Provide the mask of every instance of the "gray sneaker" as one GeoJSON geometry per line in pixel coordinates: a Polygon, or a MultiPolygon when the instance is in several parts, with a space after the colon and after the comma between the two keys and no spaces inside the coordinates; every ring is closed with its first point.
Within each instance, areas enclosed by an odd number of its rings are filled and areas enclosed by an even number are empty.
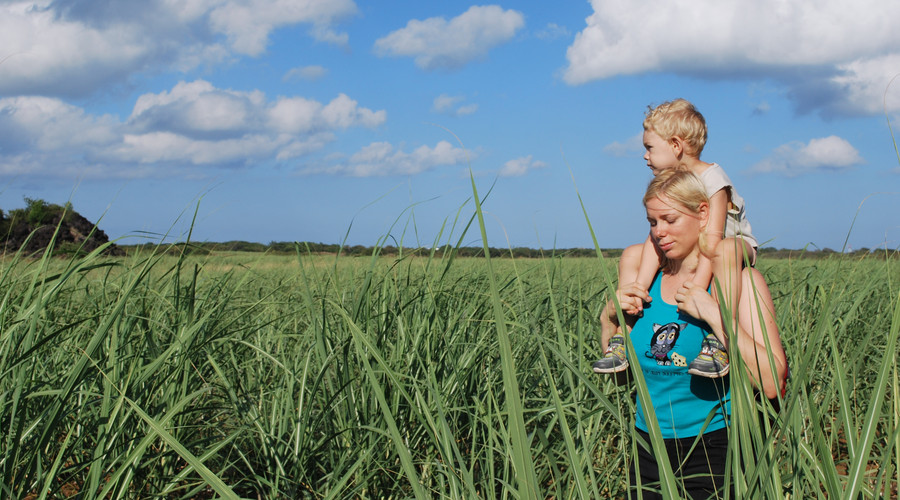
{"type": "Polygon", "coordinates": [[[610,339],[608,347],[604,354],[603,358],[593,363],[592,368],[595,373],[614,373],[623,371],[627,369],[629,365],[626,356],[625,339],[622,334],[616,334],[610,339]]]}
{"type": "Polygon", "coordinates": [[[729,358],[725,347],[714,335],[710,333],[702,341],[700,354],[690,363],[688,373],[709,378],[717,378],[725,376],[729,371],[729,358]]]}

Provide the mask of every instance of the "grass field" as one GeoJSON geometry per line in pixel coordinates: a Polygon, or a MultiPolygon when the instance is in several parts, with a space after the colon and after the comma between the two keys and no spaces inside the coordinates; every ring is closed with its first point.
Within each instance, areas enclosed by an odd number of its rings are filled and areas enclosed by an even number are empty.
{"type": "MultiPolygon", "coordinates": [[[[612,260],[547,256],[543,259],[359,258],[307,255],[290,257],[235,253],[186,258],[145,253],[124,258],[5,258],[0,265],[0,495],[4,498],[597,498],[626,496],[627,462],[633,447],[633,385],[621,387],[589,371],[599,347],[597,316],[615,274],[612,260]]],[[[771,260],[758,265],[770,282],[792,371],[787,397],[778,412],[766,403],[762,420],[745,376],[733,376],[732,450],[729,468],[739,498],[865,498],[896,497],[900,456],[900,384],[897,372],[900,272],[896,259],[841,259],[771,260]]]]}

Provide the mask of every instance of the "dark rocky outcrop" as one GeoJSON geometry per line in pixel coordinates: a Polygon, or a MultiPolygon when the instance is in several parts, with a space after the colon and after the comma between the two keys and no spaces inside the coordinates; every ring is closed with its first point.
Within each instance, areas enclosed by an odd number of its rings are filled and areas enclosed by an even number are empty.
{"type": "MultiPolygon", "coordinates": [[[[53,254],[88,253],[109,242],[108,236],[92,222],[73,210],[69,204],[62,206],[26,198],[27,208],[11,210],[7,216],[0,211],[0,243],[3,253],[11,253],[21,250],[24,255],[31,255],[43,251],[54,242],[53,254]]],[[[124,251],[115,245],[111,245],[103,252],[108,255],[124,255],[124,251]]]]}

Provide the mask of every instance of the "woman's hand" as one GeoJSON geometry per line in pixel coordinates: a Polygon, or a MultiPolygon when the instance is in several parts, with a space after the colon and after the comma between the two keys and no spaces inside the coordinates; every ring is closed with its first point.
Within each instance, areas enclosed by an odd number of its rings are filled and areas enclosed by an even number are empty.
{"type": "Polygon", "coordinates": [[[720,317],[718,303],[706,290],[690,281],[686,281],[675,293],[675,299],[678,311],[687,314],[692,317],[706,322],[711,325],[721,323],[715,319],[720,317]]]}
{"type": "MultiPolygon", "coordinates": [[[[613,334],[627,332],[633,324],[636,317],[642,312],[644,301],[650,302],[650,297],[648,291],[637,283],[631,283],[616,290],[616,300],[611,300],[608,301],[600,316],[601,331],[604,333],[600,337],[604,339],[613,337],[613,334]],[[626,315],[625,320],[627,324],[623,327],[620,323],[616,301],[626,315]]],[[[605,351],[608,346],[604,340],[601,347],[605,351]]]]}
{"type": "MultiPolygon", "coordinates": [[[[616,290],[616,297],[624,313],[633,316],[638,316],[642,314],[644,302],[648,303],[652,300],[647,289],[636,282],[632,282],[623,286],[616,290]]],[[[615,314],[614,305],[613,307],[613,314],[615,314]]]]}

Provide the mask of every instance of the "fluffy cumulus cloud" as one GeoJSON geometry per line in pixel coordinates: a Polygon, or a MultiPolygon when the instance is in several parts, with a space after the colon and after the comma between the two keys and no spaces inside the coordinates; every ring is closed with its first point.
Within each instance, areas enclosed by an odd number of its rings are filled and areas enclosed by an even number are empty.
{"type": "Polygon", "coordinates": [[[872,114],[877,114],[887,110],[900,113],[900,79],[896,78],[900,71],[900,50],[895,54],[855,60],[839,66],[840,74],[832,77],[831,82],[840,92],[842,99],[837,103],[841,111],[851,111],[858,110],[872,114]]]}
{"type": "MultiPolygon", "coordinates": [[[[896,19],[900,19],[900,2],[884,2],[880,0],[858,0],[851,8],[842,0],[762,0],[754,2],[703,0],[650,0],[638,3],[606,0],[590,0],[594,11],[568,50],[564,79],[572,85],[610,77],[660,71],[725,78],[744,77],[771,78],[789,86],[789,93],[801,110],[820,109],[827,113],[870,113],[881,109],[883,93],[890,79],[896,74],[900,57],[900,30],[896,30],[896,19]]],[[[893,103],[893,110],[900,110],[900,98],[893,103]]]]}
{"type": "Polygon", "coordinates": [[[495,5],[487,6],[472,6],[464,13],[449,20],[442,17],[435,17],[422,20],[410,20],[405,27],[391,33],[375,42],[375,51],[381,55],[414,57],[417,65],[422,69],[429,70],[440,68],[447,69],[459,68],[473,60],[484,58],[490,49],[508,41],[525,25],[523,13],[513,10],[505,10],[495,5]]]}
{"type": "Polygon", "coordinates": [[[47,6],[33,2],[0,2],[0,41],[3,77],[0,81],[0,94],[26,94],[81,95],[89,92],[107,80],[124,78],[131,69],[138,67],[155,56],[162,47],[147,42],[139,30],[132,30],[129,23],[113,22],[97,26],[67,17],[47,6]]]}
{"type": "Polygon", "coordinates": [[[303,23],[311,24],[313,28],[310,32],[317,40],[344,45],[348,42],[348,36],[344,33],[335,32],[331,27],[336,20],[356,12],[355,3],[351,0],[239,0],[220,2],[209,11],[209,24],[213,31],[226,35],[231,46],[238,52],[250,55],[257,55],[265,50],[270,32],[279,27],[303,23]]]}
{"type": "Polygon", "coordinates": [[[325,165],[304,167],[300,172],[304,174],[332,174],[359,177],[414,175],[443,166],[464,165],[472,158],[464,149],[456,147],[446,141],[440,141],[433,147],[423,145],[410,152],[395,149],[390,143],[384,142],[373,143],[363,148],[349,157],[346,161],[325,165]]]}
{"type": "Polygon", "coordinates": [[[771,156],[750,168],[750,172],[769,173],[776,173],[790,177],[820,171],[844,170],[860,164],[864,161],[857,150],[845,139],[835,136],[812,139],[808,143],[796,142],[785,144],[777,148],[771,156]]]}
{"type": "Polygon", "coordinates": [[[94,116],[85,113],[82,109],[53,98],[37,97],[16,97],[0,99],[0,175],[21,175],[35,172],[62,177],[72,177],[90,175],[96,168],[90,157],[90,151],[101,151],[114,146],[121,141],[121,125],[116,118],[108,115],[94,116]]]}
{"type": "Polygon", "coordinates": [[[146,94],[138,98],[128,119],[123,121],[111,116],[91,116],[81,109],[54,98],[40,97],[21,97],[0,99],[0,172],[7,174],[24,174],[62,176],[110,176],[131,178],[152,175],[171,175],[216,166],[237,167],[259,162],[284,161],[319,151],[332,140],[337,132],[352,127],[376,127],[386,121],[386,112],[366,109],[346,95],[340,94],[326,103],[300,97],[280,97],[271,102],[261,91],[248,92],[220,89],[205,81],[181,82],[168,91],[146,94]]]}
{"type": "Polygon", "coordinates": [[[191,82],[180,82],[170,91],[166,91],[156,94],[144,94],[138,98],[129,120],[135,133],[150,132],[162,130],[179,134],[189,138],[208,138],[212,139],[239,136],[245,133],[247,127],[255,128],[259,126],[259,117],[257,111],[265,105],[265,96],[260,92],[242,92],[218,89],[208,82],[201,80],[191,82]]]}
{"type": "Polygon", "coordinates": [[[547,168],[547,163],[533,159],[533,155],[529,155],[527,156],[507,161],[500,170],[499,175],[503,177],[513,177],[524,176],[529,172],[536,169],[547,168]]]}
{"type": "Polygon", "coordinates": [[[3,76],[0,80],[0,95],[85,96],[106,85],[125,82],[135,72],[174,68],[183,69],[210,62],[219,62],[235,55],[257,56],[266,49],[270,33],[279,28],[294,25],[308,25],[310,36],[325,42],[347,44],[347,35],[334,30],[336,23],[357,11],[353,0],[198,0],[183,2],[168,0],[147,0],[139,2],[12,1],[0,2],[0,54],[3,76]]]}

